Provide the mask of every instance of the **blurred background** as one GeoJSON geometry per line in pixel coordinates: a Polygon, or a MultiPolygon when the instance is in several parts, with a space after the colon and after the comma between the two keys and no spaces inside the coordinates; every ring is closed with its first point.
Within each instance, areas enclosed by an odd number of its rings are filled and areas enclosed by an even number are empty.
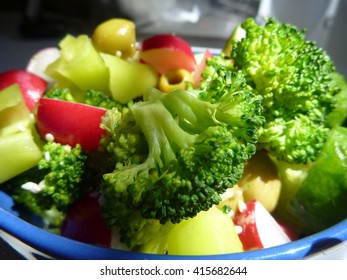
{"type": "Polygon", "coordinates": [[[138,40],[140,41],[151,34],[160,33],[175,33],[187,39],[192,45],[213,48],[221,48],[237,23],[248,17],[255,17],[259,22],[263,21],[264,16],[274,16],[281,21],[288,22],[307,29],[307,38],[315,41],[329,53],[334,60],[339,71],[347,77],[347,56],[345,50],[347,46],[346,30],[347,22],[347,0],[167,0],[163,1],[159,0],[1,0],[0,5],[0,71],[16,68],[24,68],[30,56],[40,49],[45,47],[56,46],[66,33],[75,35],[83,33],[90,35],[97,24],[111,17],[122,17],[131,19],[136,23],[138,40]]]}

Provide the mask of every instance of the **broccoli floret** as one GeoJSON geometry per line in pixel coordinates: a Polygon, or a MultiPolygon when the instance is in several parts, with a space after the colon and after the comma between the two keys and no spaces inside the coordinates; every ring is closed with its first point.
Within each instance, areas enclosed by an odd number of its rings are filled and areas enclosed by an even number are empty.
{"type": "Polygon", "coordinates": [[[103,126],[108,132],[107,136],[101,138],[100,146],[104,147],[111,157],[111,162],[119,162],[123,164],[129,164],[127,163],[138,164],[144,161],[148,152],[148,148],[146,142],[143,138],[143,134],[141,128],[136,122],[129,107],[127,106],[120,109],[118,108],[114,108],[108,111],[103,121],[103,126]]]}
{"type": "Polygon", "coordinates": [[[265,149],[278,159],[296,164],[314,161],[322,148],[328,136],[327,116],[335,106],[335,96],[339,90],[331,75],[336,72],[333,62],[324,50],[320,48],[313,42],[305,39],[305,31],[300,31],[295,27],[289,24],[281,23],[273,18],[269,18],[263,26],[257,24],[254,19],[249,18],[240,25],[245,31],[245,36],[239,40],[234,40],[230,56],[234,63],[235,68],[242,71],[249,85],[254,88],[255,92],[263,97],[264,114],[266,122],[259,135],[259,146],[265,149]]]}
{"type": "Polygon", "coordinates": [[[76,102],[76,99],[69,88],[52,88],[44,94],[44,97],[49,98],[55,99],[72,102],[76,102]]]}
{"type": "Polygon", "coordinates": [[[341,125],[346,127],[347,115],[347,82],[345,78],[342,74],[336,72],[333,76],[333,80],[337,83],[341,90],[336,96],[336,106],[333,110],[328,116],[327,120],[329,127],[341,126],[341,125]]]}
{"type": "Polygon", "coordinates": [[[107,109],[111,109],[115,107],[121,108],[123,105],[118,102],[102,92],[94,90],[88,90],[85,95],[85,96],[81,102],[90,105],[107,109]]]}
{"type": "Polygon", "coordinates": [[[53,88],[46,93],[45,93],[44,97],[62,100],[72,102],[77,102],[107,109],[111,109],[115,107],[120,108],[124,106],[104,93],[96,90],[87,90],[83,96],[78,96],[72,92],[70,88],[53,88]]]}
{"type": "MultiPolygon", "coordinates": [[[[209,87],[208,94],[209,96],[214,98],[218,100],[219,96],[215,96],[216,92],[220,91],[220,95],[223,95],[223,90],[220,90],[221,88],[230,86],[231,85],[235,86],[239,86],[237,83],[234,85],[231,80],[232,76],[231,72],[234,72],[234,66],[230,58],[221,53],[220,55],[216,55],[206,60],[206,65],[201,75],[202,79],[201,83],[199,84],[199,88],[206,91],[207,87],[209,87]]],[[[237,81],[244,83],[244,78],[243,77],[237,81]]],[[[251,88],[245,83],[244,86],[251,90],[251,88]]],[[[212,101],[210,97],[211,103],[212,101]]]]}
{"type": "Polygon", "coordinates": [[[198,212],[208,209],[221,201],[220,194],[235,185],[242,175],[244,164],[255,152],[255,144],[257,140],[257,130],[263,124],[261,98],[253,94],[237,74],[232,74],[229,81],[223,88],[223,95],[216,88],[215,97],[207,93],[215,89],[215,85],[211,80],[203,91],[188,90],[190,91],[177,90],[167,94],[156,93],[146,100],[129,105],[127,111],[111,110],[106,113],[103,123],[107,133],[102,143],[106,143],[105,149],[115,155],[115,171],[103,175],[104,183],[102,187],[103,203],[103,214],[108,224],[123,228],[131,221],[134,213],[140,213],[142,218],[158,220],[162,224],[179,222],[183,219],[195,216],[198,212]],[[207,101],[207,95],[215,102],[207,101]]]}
{"type": "Polygon", "coordinates": [[[7,189],[13,193],[13,197],[17,202],[22,204],[35,213],[45,216],[49,210],[55,210],[60,214],[62,219],[62,214],[67,212],[70,206],[82,196],[87,190],[86,184],[87,172],[86,164],[87,156],[78,144],[73,148],[68,145],[64,145],[54,142],[48,142],[43,145],[42,156],[41,160],[34,167],[6,182],[7,189]]]}

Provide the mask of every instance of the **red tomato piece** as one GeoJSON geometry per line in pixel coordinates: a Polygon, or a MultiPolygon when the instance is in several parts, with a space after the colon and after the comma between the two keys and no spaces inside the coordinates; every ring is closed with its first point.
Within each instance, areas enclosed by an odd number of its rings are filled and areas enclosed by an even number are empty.
{"type": "Polygon", "coordinates": [[[29,72],[24,70],[9,70],[4,72],[0,73],[0,90],[5,88],[16,83],[19,85],[28,109],[31,111],[34,109],[37,103],[45,91],[47,86],[47,82],[43,79],[35,74],[29,72]]]}
{"type": "Polygon", "coordinates": [[[105,132],[100,126],[102,118],[106,112],[106,109],[79,103],[65,101],[47,98],[41,98],[39,102],[37,113],[37,128],[42,138],[45,139],[46,134],[51,133],[54,137],[54,141],[63,144],[68,144],[73,147],[78,144],[87,151],[92,151],[98,148],[101,137],[105,132]]]}
{"type": "Polygon", "coordinates": [[[189,43],[182,38],[178,36],[171,34],[159,34],[146,39],[142,43],[142,45],[140,53],[140,57],[143,62],[152,65],[156,69],[159,74],[162,74],[169,70],[174,69],[184,69],[190,72],[195,71],[196,63],[194,54],[189,43]]]}

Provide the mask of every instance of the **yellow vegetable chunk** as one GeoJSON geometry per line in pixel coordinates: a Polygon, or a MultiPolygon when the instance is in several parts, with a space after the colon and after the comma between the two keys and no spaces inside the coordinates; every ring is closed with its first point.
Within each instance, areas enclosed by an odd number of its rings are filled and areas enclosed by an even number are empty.
{"type": "Polygon", "coordinates": [[[262,203],[263,206],[270,212],[274,211],[278,203],[281,189],[281,182],[278,176],[278,172],[273,163],[268,157],[267,155],[261,152],[259,152],[249,160],[245,167],[244,175],[238,183],[238,185],[244,189],[243,194],[244,199],[246,202],[255,199],[262,203]]]}
{"type": "Polygon", "coordinates": [[[1,104],[0,111],[0,137],[6,135],[16,133],[25,129],[31,128],[33,124],[33,118],[31,114],[26,105],[19,86],[17,83],[16,83],[0,91],[0,100],[1,104]]]}
{"type": "Polygon", "coordinates": [[[106,54],[102,54],[105,63],[109,70],[110,78],[109,85],[112,97],[117,101],[125,104],[132,99],[142,96],[145,91],[157,86],[158,80],[158,75],[152,67],[148,65],[136,62],[128,61],[112,55],[106,54]]]}
{"type": "Polygon", "coordinates": [[[21,132],[10,135],[2,136],[0,139],[1,156],[0,163],[0,184],[35,166],[41,158],[42,154],[41,150],[35,141],[31,131],[28,129],[21,132]]]}
{"type": "Polygon", "coordinates": [[[219,254],[239,252],[243,252],[243,247],[234,226],[232,219],[216,207],[213,207],[207,211],[202,211],[194,217],[187,220],[183,220],[172,229],[168,236],[168,255],[202,255],[219,254]]]}

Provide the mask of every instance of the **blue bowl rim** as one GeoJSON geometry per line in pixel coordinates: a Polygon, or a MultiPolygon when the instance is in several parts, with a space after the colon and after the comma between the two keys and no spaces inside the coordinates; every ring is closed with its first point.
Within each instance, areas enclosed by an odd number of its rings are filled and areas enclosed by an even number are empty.
{"type": "MultiPolygon", "coordinates": [[[[347,240],[347,218],[323,231],[286,244],[264,249],[239,253],[199,256],[185,256],[163,255],[138,253],[102,247],[88,244],[73,240],[57,234],[47,231],[24,220],[0,206],[0,229],[15,237],[24,243],[39,251],[56,259],[94,260],[113,259],[123,260],[127,259],[140,260],[138,259],[157,260],[266,260],[282,260],[302,259],[312,254],[319,252],[332,246],[347,240]]],[[[1,193],[2,198],[7,194],[1,193]]],[[[8,197],[5,199],[12,199],[8,197]]]]}

